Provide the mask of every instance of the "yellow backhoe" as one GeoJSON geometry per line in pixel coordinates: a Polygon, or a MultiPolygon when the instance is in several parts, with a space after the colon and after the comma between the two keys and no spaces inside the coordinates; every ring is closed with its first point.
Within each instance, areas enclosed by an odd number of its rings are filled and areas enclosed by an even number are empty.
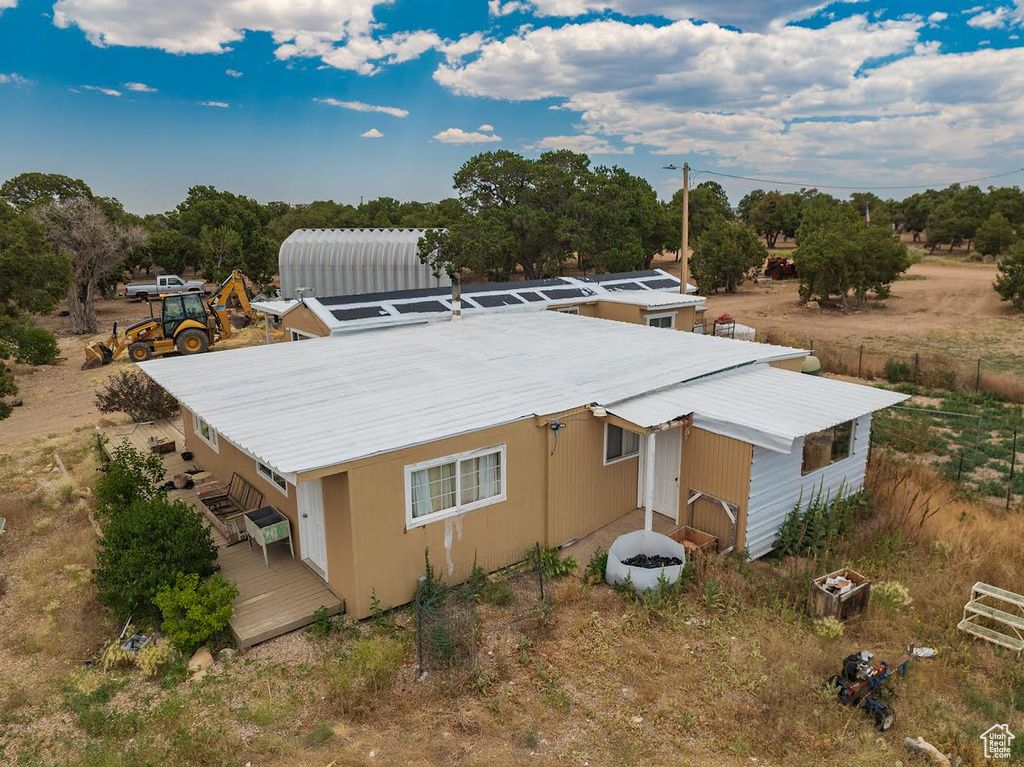
{"type": "Polygon", "coordinates": [[[196,293],[162,294],[160,316],[147,319],[129,326],[122,337],[118,338],[116,322],[108,342],[96,342],[85,348],[86,360],[82,369],[89,369],[108,364],[126,351],[133,362],[142,362],[154,356],[176,351],[183,355],[205,352],[219,340],[230,338],[232,331],[232,319],[242,328],[256,320],[256,315],[250,304],[245,276],[236,269],[210,297],[204,297],[196,293]],[[231,315],[228,309],[236,307],[242,310],[242,315],[231,315]]]}

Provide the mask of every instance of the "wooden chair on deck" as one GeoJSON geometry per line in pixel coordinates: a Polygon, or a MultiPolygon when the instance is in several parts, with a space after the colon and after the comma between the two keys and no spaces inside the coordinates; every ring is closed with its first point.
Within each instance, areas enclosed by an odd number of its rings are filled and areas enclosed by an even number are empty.
{"type": "Polygon", "coordinates": [[[244,533],[244,523],[242,519],[245,512],[260,508],[263,504],[263,494],[237,473],[233,473],[230,483],[224,491],[223,485],[200,491],[199,500],[216,518],[223,526],[225,534],[229,538],[234,535],[236,542],[241,540],[244,533]]]}

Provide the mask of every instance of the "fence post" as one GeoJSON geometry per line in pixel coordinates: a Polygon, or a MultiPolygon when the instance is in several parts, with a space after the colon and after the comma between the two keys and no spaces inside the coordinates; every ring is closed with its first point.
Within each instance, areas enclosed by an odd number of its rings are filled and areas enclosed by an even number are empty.
{"type": "Polygon", "coordinates": [[[863,378],[862,371],[862,366],[864,346],[862,344],[859,348],[858,369],[857,378],[863,378]]]}
{"type": "Polygon", "coordinates": [[[965,448],[961,447],[959,459],[959,463],[958,468],[957,477],[956,481],[958,485],[960,484],[963,466],[964,460],[964,449],[965,448]]]}
{"type": "Polygon", "coordinates": [[[1007,491],[1006,510],[1009,511],[1011,505],[1013,488],[1013,483],[1015,475],[1015,466],[1018,431],[1018,427],[1015,425],[1012,447],[1011,461],[1007,491]]]}
{"type": "Polygon", "coordinates": [[[416,641],[417,647],[418,669],[420,675],[424,674],[423,651],[422,617],[422,609],[420,595],[417,594],[414,601],[415,608],[416,628],[416,641]]]}
{"type": "Polygon", "coordinates": [[[919,353],[915,350],[914,361],[914,386],[918,385],[919,369],[919,353]]]}
{"type": "Polygon", "coordinates": [[[535,548],[536,554],[536,559],[538,571],[538,574],[541,602],[544,598],[544,592],[543,563],[542,563],[540,546],[538,541],[535,548]]]}

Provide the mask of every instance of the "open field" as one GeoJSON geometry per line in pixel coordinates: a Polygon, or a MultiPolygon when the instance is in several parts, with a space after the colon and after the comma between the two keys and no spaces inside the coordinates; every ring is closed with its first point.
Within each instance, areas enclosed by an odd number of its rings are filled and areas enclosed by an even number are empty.
{"type": "Polygon", "coordinates": [[[996,721],[1024,727],[1024,669],[1010,654],[959,634],[955,627],[973,581],[1018,585],[1024,568],[1024,514],[1007,515],[965,499],[925,468],[908,468],[878,452],[871,478],[875,501],[858,516],[856,530],[828,557],[747,563],[735,558],[714,562],[703,577],[680,593],[645,605],[571,577],[557,585],[555,609],[547,626],[524,631],[509,628],[496,606],[484,606],[478,668],[416,679],[411,617],[407,608],[318,638],[307,630],[268,642],[239,657],[223,657],[203,682],[187,682],[180,665],[155,681],[134,670],[104,670],[88,663],[117,629],[95,603],[88,574],[96,542],[88,517],[97,459],[90,430],[80,430],[5,453],[0,464],[0,497],[10,530],[0,540],[0,729],[0,762],[27,765],[212,765],[519,764],[622,765],[655,764],[877,765],[912,764],[901,743],[905,736],[922,736],[971,765],[983,763],[977,735],[996,721]],[[898,661],[909,641],[937,648],[937,658],[919,661],[891,690],[898,721],[890,733],[878,734],[862,711],[844,709],[822,692],[821,684],[851,651],[870,648],[881,659],[898,661]],[[835,642],[819,638],[806,614],[807,576],[849,565],[876,581],[897,580],[908,588],[914,602],[902,611],[874,605],[866,616],[847,624],[845,637],[835,642]],[[923,503],[940,512],[921,522],[923,503]],[[69,475],[53,470],[59,455],[69,475]]]}

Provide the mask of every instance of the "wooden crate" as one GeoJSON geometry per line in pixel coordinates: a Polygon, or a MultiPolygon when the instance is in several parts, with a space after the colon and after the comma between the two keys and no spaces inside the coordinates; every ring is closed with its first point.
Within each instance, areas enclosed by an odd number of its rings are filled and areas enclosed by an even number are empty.
{"type": "Polygon", "coordinates": [[[870,597],[870,581],[862,575],[849,568],[844,568],[811,580],[808,602],[808,613],[815,618],[833,617],[841,621],[846,620],[865,611],[870,597]],[[825,586],[828,578],[844,577],[855,585],[843,595],[828,590],[825,586]]]}
{"type": "Polygon", "coordinates": [[[176,452],[176,444],[173,440],[155,437],[150,437],[149,441],[149,445],[151,452],[159,454],[166,454],[176,452]]]}
{"type": "Polygon", "coordinates": [[[712,535],[688,526],[682,526],[669,533],[669,537],[679,543],[683,544],[691,558],[705,557],[717,553],[718,539],[712,535]]]}

